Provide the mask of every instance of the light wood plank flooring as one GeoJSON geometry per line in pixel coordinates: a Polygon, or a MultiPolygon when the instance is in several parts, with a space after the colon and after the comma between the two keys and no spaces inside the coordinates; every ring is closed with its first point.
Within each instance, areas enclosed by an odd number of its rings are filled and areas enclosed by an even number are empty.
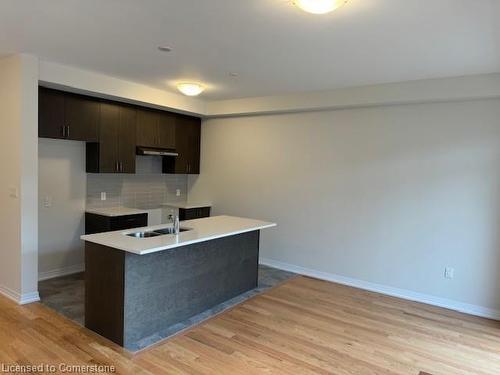
{"type": "Polygon", "coordinates": [[[115,364],[118,373],[129,374],[403,374],[500,374],[500,323],[421,304],[415,303],[305,277],[298,277],[248,301],[180,335],[137,354],[132,355],[38,303],[20,307],[0,296],[0,363],[38,364],[42,363],[97,364],[115,364]]]}

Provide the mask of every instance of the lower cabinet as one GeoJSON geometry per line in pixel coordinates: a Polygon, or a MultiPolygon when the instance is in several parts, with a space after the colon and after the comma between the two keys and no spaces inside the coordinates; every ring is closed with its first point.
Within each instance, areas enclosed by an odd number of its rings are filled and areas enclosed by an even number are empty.
{"type": "Polygon", "coordinates": [[[202,218],[209,217],[210,215],[211,208],[209,207],[198,207],[196,208],[188,208],[190,209],[179,208],[179,220],[188,220],[202,218]]]}
{"type": "Polygon", "coordinates": [[[99,129],[99,143],[87,143],[86,150],[86,171],[89,173],[135,173],[136,149],[136,110],[134,107],[115,103],[101,102],[100,106],[99,129]]]}
{"type": "Polygon", "coordinates": [[[85,234],[92,234],[112,231],[129,229],[148,226],[148,213],[119,216],[115,216],[111,217],[92,213],[85,213],[85,234]]]}

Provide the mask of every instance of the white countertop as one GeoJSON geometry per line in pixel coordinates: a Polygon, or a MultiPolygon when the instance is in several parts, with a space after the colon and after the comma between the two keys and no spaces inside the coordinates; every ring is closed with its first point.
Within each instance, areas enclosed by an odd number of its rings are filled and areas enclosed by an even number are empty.
{"type": "Polygon", "coordinates": [[[193,202],[183,202],[179,203],[163,203],[162,206],[178,208],[185,209],[199,208],[206,207],[211,207],[212,205],[211,203],[203,202],[197,202],[191,203],[193,202]]]}
{"type": "Polygon", "coordinates": [[[148,238],[138,238],[127,236],[126,234],[145,231],[150,231],[173,226],[165,224],[141,228],[80,236],[82,240],[106,246],[136,254],[143,255],[196,243],[234,235],[238,234],[273,227],[277,224],[258,220],[223,215],[199,219],[184,221],[181,222],[181,228],[190,228],[191,230],[179,233],[179,235],[165,235],[148,238]]]}
{"type": "Polygon", "coordinates": [[[121,207],[111,207],[109,208],[100,208],[86,209],[85,213],[90,213],[105,216],[111,217],[122,216],[140,214],[148,213],[148,210],[142,210],[133,208],[121,207]]]}

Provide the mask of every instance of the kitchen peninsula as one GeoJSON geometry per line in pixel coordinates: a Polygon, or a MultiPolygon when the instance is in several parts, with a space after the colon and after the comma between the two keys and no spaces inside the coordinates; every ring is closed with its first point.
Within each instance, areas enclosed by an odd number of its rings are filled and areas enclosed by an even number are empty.
{"type": "Polygon", "coordinates": [[[85,326],[90,329],[130,350],[136,350],[144,340],[148,340],[169,327],[249,290],[257,287],[260,230],[277,225],[267,222],[229,216],[216,216],[181,222],[181,232],[177,235],[171,233],[172,226],[161,225],[135,229],[87,235],[81,237],[85,242],[85,326]]]}

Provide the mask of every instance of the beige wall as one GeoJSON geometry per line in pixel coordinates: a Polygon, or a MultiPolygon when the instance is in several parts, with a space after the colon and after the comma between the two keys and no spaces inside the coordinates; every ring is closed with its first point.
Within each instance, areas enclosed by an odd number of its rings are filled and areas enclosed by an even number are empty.
{"type": "Polygon", "coordinates": [[[215,214],[222,213],[275,221],[279,227],[262,232],[261,257],[315,271],[405,291],[500,311],[500,181],[500,99],[485,100],[448,103],[390,106],[372,108],[207,120],[202,127],[202,175],[190,178],[189,199],[213,201],[215,214]],[[455,278],[451,280],[443,278],[445,266],[455,267],[455,278]]]}
{"type": "Polygon", "coordinates": [[[36,58],[26,55],[16,55],[0,59],[0,122],[2,129],[2,137],[0,137],[0,173],[1,177],[0,192],[0,236],[2,243],[0,250],[0,291],[21,303],[38,299],[37,286],[37,106],[38,62],[36,58]]]}
{"type": "Polygon", "coordinates": [[[85,142],[43,139],[39,138],[39,212],[38,216],[39,234],[39,278],[41,279],[83,269],[83,243],[79,237],[84,234],[84,216],[86,197],[87,176],[85,170],[85,142]]]}

